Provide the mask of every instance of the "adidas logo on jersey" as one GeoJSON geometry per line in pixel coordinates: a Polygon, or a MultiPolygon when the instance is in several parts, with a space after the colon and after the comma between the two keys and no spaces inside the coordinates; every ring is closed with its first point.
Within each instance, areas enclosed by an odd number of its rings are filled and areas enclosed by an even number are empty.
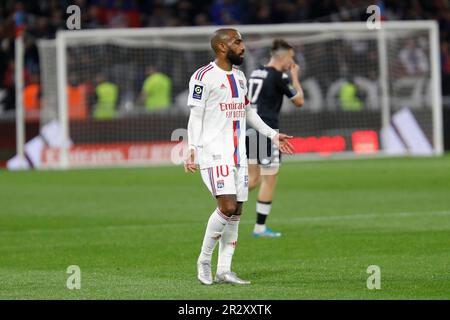
{"type": "Polygon", "coordinates": [[[226,89],[227,87],[222,83],[220,87],[220,89],[226,89]]]}

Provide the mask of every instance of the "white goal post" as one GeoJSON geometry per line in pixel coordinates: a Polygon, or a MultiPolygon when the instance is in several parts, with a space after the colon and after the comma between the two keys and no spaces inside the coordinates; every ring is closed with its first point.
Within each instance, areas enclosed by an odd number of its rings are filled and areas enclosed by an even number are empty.
{"type": "MultiPolygon", "coordinates": [[[[443,153],[442,105],[438,24],[434,21],[383,21],[379,30],[369,30],[364,22],[233,26],[242,33],[246,47],[246,58],[241,68],[248,78],[255,67],[268,61],[271,43],[274,38],[284,38],[295,47],[297,61],[301,68],[301,80],[306,96],[305,106],[297,110],[285,99],[281,116],[281,130],[295,136],[296,159],[340,155],[439,155],[443,153]]],[[[41,113],[41,128],[57,122],[56,139],[59,143],[48,143],[43,150],[41,168],[64,168],[113,165],[143,165],[170,162],[171,131],[186,127],[188,114],[186,103],[189,76],[199,67],[212,60],[209,37],[219,26],[209,27],[120,29],[100,29],[58,32],[55,41],[44,41],[39,44],[43,107],[41,113]],[[150,66],[167,75],[172,83],[171,106],[163,110],[152,111],[146,108],[145,99],[141,97],[143,83],[147,75],[144,71],[150,66]],[[120,96],[114,100],[113,115],[106,118],[96,118],[95,111],[99,97],[96,89],[101,81],[112,82],[120,96]],[[73,111],[68,91],[69,87],[79,89],[83,100],[83,112],[73,111]]]]}

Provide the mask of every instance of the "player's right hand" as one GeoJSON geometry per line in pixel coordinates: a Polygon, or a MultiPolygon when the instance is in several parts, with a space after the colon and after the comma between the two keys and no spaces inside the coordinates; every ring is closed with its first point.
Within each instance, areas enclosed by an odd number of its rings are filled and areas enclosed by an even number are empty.
{"type": "Polygon", "coordinates": [[[184,164],[184,168],[186,173],[188,172],[195,173],[197,169],[197,165],[195,163],[195,150],[191,149],[189,149],[187,158],[186,159],[184,164]]]}
{"type": "Polygon", "coordinates": [[[294,153],[294,149],[293,145],[288,140],[294,137],[292,136],[281,133],[279,133],[274,137],[273,142],[278,146],[279,150],[283,153],[289,154],[293,154],[294,153]]]}
{"type": "Polygon", "coordinates": [[[291,65],[290,70],[292,78],[297,78],[298,80],[300,70],[299,65],[294,63],[294,64],[291,65]]]}

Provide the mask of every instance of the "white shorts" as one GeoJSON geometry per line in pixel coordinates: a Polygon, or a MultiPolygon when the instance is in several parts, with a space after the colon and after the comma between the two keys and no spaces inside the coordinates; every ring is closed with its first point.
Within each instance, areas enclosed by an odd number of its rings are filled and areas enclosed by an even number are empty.
{"type": "Polygon", "coordinates": [[[201,174],[203,181],[213,196],[215,197],[219,195],[235,194],[238,202],[244,202],[248,200],[248,168],[239,166],[240,167],[225,165],[218,166],[209,168],[201,169],[201,174]]]}

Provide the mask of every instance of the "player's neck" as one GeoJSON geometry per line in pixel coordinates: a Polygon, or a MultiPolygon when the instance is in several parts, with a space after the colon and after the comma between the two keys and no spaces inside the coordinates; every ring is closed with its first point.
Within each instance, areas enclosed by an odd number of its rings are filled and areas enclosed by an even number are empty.
{"type": "Polygon", "coordinates": [[[283,70],[282,65],[273,59],[272,58],[266,66],[269,67],[271,67],[281,72],[283,70]]]}
{"type": "Polygon", "coordinates": [[[222,59],[216,58],[214,62],[219,68],[227,72],[232,71],[232,65],[228,60],[224,60],[222,59]]]}

